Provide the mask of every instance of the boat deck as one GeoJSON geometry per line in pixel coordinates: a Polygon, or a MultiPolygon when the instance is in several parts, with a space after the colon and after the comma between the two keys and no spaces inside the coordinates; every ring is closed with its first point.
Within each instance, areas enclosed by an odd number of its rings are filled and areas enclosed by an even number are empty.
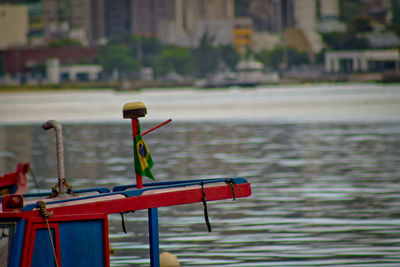
{"type": "Polygon", "coordinates": [[[65,197],[48,198],[51,192],[45,193],[41,193],[27,194],[23,195],[23,203],[20,208],[14,209],[7,208],[7,203],[13,195],[6,197],[2,197],[3,204],[1,208],[0,217],[19,217],[32,216],[32,213],[38,213],[38,208],[37,201],[42,200],[45,202],[48,209],[54,212],[54,215],[61,214],[81,214],[89,212],[104,213],[108,214],[168,206],[179,205],[198,202],[219,200],[223,199],[247,197],[251,194],[250,184],[243,178],[217,178],[215,179],[205,179],[169,182],[148,183],[143,185],[143,188],[139,189],[134,185],[117,186],[111,190],[107,188],[97,188],[78,190],[74,191],[75,195],[69,195],[65,197]]]}

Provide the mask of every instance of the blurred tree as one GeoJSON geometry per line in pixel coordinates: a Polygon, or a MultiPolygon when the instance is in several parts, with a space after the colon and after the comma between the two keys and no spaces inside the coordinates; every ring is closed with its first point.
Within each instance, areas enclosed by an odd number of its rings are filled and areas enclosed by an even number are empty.
{"type": "Polygon", "coordinates": [[[115,70],[122,72],[127,72],[137,70],[139,67],[139,62],[133,58],[130,51],[128,47],[121,45],[110,44],[100,47],[98,55],[96,62],[102,65],[103,71],[107,73],[111,73],[115,70]]]}
{"type": "Polygon", "coordinates": [[[288,50],[288,65],[290,66],[306,64],[310,64],[311,63],[309,58],[306,52],[302,52],[297,50],[297,49],[289,47],[288,50]]]}
{"type": "Polygon", "coordinates": [[[218,48],[218,52],[222,61],[233,71],[234,70],[236,65],[239,61],[240,59],[240,55],[232,45],[223,45],[225,46],[221,46],[218,48]]]}
{"type": "Polygon", "coordinates": [[[5,73],[5,61],[4,59],[0,57],[0,75],[6,74],[5,73]]]}
{"type": "Polygon", "coordinates": [[[137,59],[139,63],[143,66],[151,66],[155,58],[159,56],[162,50],[162,46],[160,42],[156,39],[152,37],[139,36],[135,36],[131,34],[123,35],[114,38],[109,41],[108,45],[118,45],[123,46],[129,49],[131,56],[137,59]]]}
{"type": "Polygon", "coordinates": [[[60,40],[56,40],[49,43],[48,47],[52,47],[56,48],[63,47],[81,47],[84,45],[78,40],[73,39],[69,38],[65,38],[67,39],[60,40]]]}
{"type": "Polygon", "coordinates": [[[392,16],[391,23],[394,24],[400,24],[400,1],[398,0],[391,0],[392,10],[392,16]]]}
{"type": "Polygon", "coordinates": [[[340,20],[346,23],[347,24],[351,23],[352,19],[355,17],[360,17],[364,15],[364,3],[360,0],[339,0],[339,12],[340,20]]]}
{"type": "Polygon", "coordinates": [[[135,36],[131,34],[124,34],[126,35],[121,35],[114,37],[113,38],[109,40],[108,44],[111,45],[121,45],[134,46],[135,44],[135,36]]]}
{"type": "Polygon", "coordinates": [[[270,56],[270,51],[269,51],[265,49],[264,49],[259,52],[255,54],[255,58],[256,60],[261,62],[266,66],[270,66],[270,61],[269,54],[270,56]]]}
{"type": "MultiPolygon", "coordinates": [[[[141,36],[142,37],[137,37],[135,38],[139,41],[137,43],[141,45],[143,47],[141,48],[143,55],[143,62],[142,62],[144,66],[150,66],[155,58],[156,58],[161,55],[161,54],[163,50],[163,46],[160,42],[160,41],[153,37],[149,37],[141,36]]],[[[140,51],[139,49],[136,51],[140,51]]]]}
{"type": "Polygon", "coordinates": [[[400,36],[400,1],[398,0],[391,0],[392,8],[392,16],[390,28],[392,30],[398,35],[400,36]]]}
{"type": "Polygon", "coordinates": [[[335,50],[342,50],[361,49],[365,49],[369,48],[369,44],[368,40],[362,37],[358,36],[357,36],[356,32],[344,32],[346,33],[338,32],[330,32],[332,33],[327,33],[321,34],[323,40],[325,44],[327,44],[330,49],[335,50]]]}
{"type": "Polygon", "coordinates": [[[38,64],[34,65],[34,66],[30,68],[30,72],[32,73],[35,73],[45,75],[46,73],[46,64],[38,64]]]}
{"type": "MultiPolygon", "coordinates": [[[[284,48],[280,47],[269,51],[264,50],[260,52],[255,55],[255,59],[262,62],[265,66],[269,66],[277,70],[282,63],[283,61],[283,53],[284,48]]],[[[293,65],[309,64],[310,62],[309,58],[307,54],[308,53],[298,51],[297,49],[290,47],[287,48],[288,58],[288,67],[295,66],[293,65]]]]}
{"type": "Polygon", "coordinates": [[[315,56],[315,60],[314,63],[318,65],[320,64],[324,64],[325,60],[325,58],[326,48],[321,49],[315,56]]]}
{"type": "Polygon", "coordinates": [[[161,55],[154,60],[152,65],[155,71],[156,75],[163,75],[171,72],[175,72],[179,74],[184,75],[191,74],[194,70],[194,61],[190,49],[181,47],[176,47],[172,46],[170,47],[164,47],[162,50],[161,55]]]}
{"type": "Polygon", "coordinates": [[[351,33],[368,32],[372,30],[372,18],[367,17],[363,16],[359,16],[361,17],[354,17],[351,21],[348,27],[348,32],[351,33]]]}
{"type": "Polygon", "coordinates": [[[359,0],[355,1],[347,1],[341,0],[340,3],[345,6],[349,6],[349,9],[354,11],[347,14],[348,11],[346,11],[346,22],[348,23],[347,32],[338,32],[322,33],[321,35],[324,42],[330,49],[335,50],[344,50],[361,49],[365,49],[369,48],[369,44],[368,40],[358,33],[362,33],[372,31],[373,27],[372,26],[373,19],[369,17],[362,15],[363,11],[363,4],[359,0]]]}
{"type": "Polygon", "coordinates": [[[208,33],[207,29],[201,38],[199,46],[193,50],[196,65],[196,69],[200,77],[204,77],[208,74],[213,73],[217,70],[218,64],[218,52],[216,48],[212,46],[214,41],[214,37],[208,33]]]}

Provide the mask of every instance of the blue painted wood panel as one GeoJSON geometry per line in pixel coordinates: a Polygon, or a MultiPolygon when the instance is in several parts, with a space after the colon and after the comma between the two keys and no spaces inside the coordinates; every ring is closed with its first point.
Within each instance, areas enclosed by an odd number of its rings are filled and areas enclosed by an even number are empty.
{"type": "Polygon", "coordinates": [[[86,221],[79,221],[63,222],[59,224],[60,238],[61,261],[62,267],[75,267],[104,266],[104,248],[103,220],[88,220],[86,221]]]}
{"type": "Polygon", "coordinates": [[[20,220],[17,224],[15,233],[14,238],[12,253],[9,266],[12,267],[16,267],[20,266],[21,257],[22,253],[23,246],[23,242],[25,231],[26,220],[20,220]]]}
{"type": "MultiPolygon", "coordinates": [[[[55,264],[53,252],[47,228],[43,228],[45,229],[37,229],[35,237],[33,252],[32,261],[32,267],[48,267],[55,266],[55,264]]],[[[54,230],[51,230],[51,232],[53,240],[54,240],[54,230]]]]}

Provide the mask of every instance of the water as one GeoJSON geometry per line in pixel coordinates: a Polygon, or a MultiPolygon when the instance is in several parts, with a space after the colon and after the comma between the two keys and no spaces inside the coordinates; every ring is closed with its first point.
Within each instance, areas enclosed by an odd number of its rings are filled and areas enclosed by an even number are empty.
{"type": "Polygon", "coordinates": [[[175,121],[228,121],[291,122],[345,122],[362,121],[366,122],[399,121],[400,107],[400,85],[360,84],[332,84],[330,85],[299,85],[260,87],[243,89],[235,88],[220,90],[197,90],[190,88],[169,90],[161,89],[154,89],[130,92],[115,92],[110,90],[94,91],[70,91],[30,93],[5,93],[0,95],[0,124],[41,123],[51,118],[64,122],[114,122],[122,120],[121,111],[124,103],[134,101],[142,101],[148,106],[148,114],[145,121],[161,121],[171,117],[175,121]]]}
{"type": "MultiPolygon", "coordinates": [[[[269,120],[225,121],[216,120],[202,121],[194,120],[176,121],[153,132],[145,137],[155,163],[153,172],[159,181],[223,177],[246,177],[252,184],[253,195],[248,198],[207,203],[213,232],[207,232],[201,203],[159,209],[160,235],[160,250],[171,252],[178,256],[182,266],[400,266],[400,120],[395,120],[391,110],[398,105],[396,89],[389,94],[394,102],[380,113],[378,122],[375,117],[358,120],[353,117],[350,121],[321,120],[278,122],[269,120]]],[[[75,189],[93,186],[113,186],[133,182],[132,145],[129,121],[119,123],[70,123],[64,125],[66,173],[68,181],[75,189]]],[[[14,169],[17,162],[31,161],[41,190],[48,189],[56,183],[56,165],[54,132],[44,132],[37,124],[0,125],[0,173],[14,169]]],[[[122,232],[120,214],[109,216],[111,244],[115,251],[111,256],[111,266],[148,266],[147,210],[125,214],[128,234],[122,232]]],[[[154,122],[142,122],[143,130],[153,127],[154,122]]],[[[376,90],[361,96],[374,99],[376,90]]],[[[305,95],[298,91],[301,102],[305,95]]],[[[345,106],[357,113],[357,108],[345,106]]],[[[332,93],[327,100],[332,101],[332,93]]]]}

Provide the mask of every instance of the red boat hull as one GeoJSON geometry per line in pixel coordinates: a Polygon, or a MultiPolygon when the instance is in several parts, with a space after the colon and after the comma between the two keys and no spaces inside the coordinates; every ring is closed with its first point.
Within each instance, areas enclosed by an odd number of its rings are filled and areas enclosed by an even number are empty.
{"type": "Polygon", "coordinates": [[[30,163],[19,163],[15,172],[12,172],[4,174],[0,179],[0,195],[13,194],[23,194],[27,193],[28,189],[28,183],[27,176],[26,176],[30,169],[30,163]]]}

